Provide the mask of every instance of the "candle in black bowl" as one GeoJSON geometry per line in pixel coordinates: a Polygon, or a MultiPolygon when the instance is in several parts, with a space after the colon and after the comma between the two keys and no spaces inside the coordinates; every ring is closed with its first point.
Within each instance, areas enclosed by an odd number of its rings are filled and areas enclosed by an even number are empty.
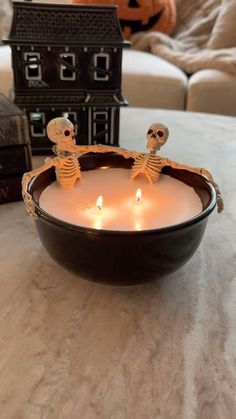
{"type": "MultiPolygon", "coordinates": [[[[71,127],[70,150],[66,150],[62,131],[62,140],[57,139],[57,147],[65,148],[57,150],[57,158],[47,160],[45,167],[25,175],[23,182],[23,193],[28,211],[33,216],[42,242],[52,257],[68,269],[88,279],[111,284],[131,284],[148,281],[161,276],[177,269],[187,261],[198,247],[207,223],[208,216],[214,208],[217,202],[221,204],[221,197],[212,178],[206,179],[204,175],[209,173],[203,169],[194,169],[174,163],[155,155],[153,148],[157,147],[154,140],[149,145],[149,154],[132,152],[116,148],[117,153],[111,153],[113,147],[95,146],[73,146],[73,131],[71,127]],[[153,193],[165,177],[172,183],[180,183],[194,198],[199,205],[194,214],[183,216],[180,210],[180,218],[158,225],[158,210],[156,204],[151,203],[152,211],[151,224],[145,223],[146,204],[150,200],[148,196],[144,197],[142,209],[142,201],[136,201],[132,192],[129,199],[126,190],[122,204],[122,188],[119,193],[119,202],[113,202],[112,211],[119,214],[115,216],[116,226],[104,223],[103,212],[101,204],[96,207],[95,195],[100,195],[101,191],[94,188],[94,200],[86,201],[84,197],[78,204],[74,202],[75,216],[70,219],[60,216],[60,212],[54,212],[42,203],[50,188],[62,193],[62,201],[77,189],[83,189],[83,178],[98,173],[104,174],[116,173],[116,170],[126,174],[131,173],[135,181],[126,176],[123,181],[132,184],[133,190],[142,182],[145,192],[149,188],[153,193]],[[74,222],[79,205],[81,211],[91,215],[92,223],[74,222]],[[123,204],[128,215],[130,210],[134,217],[133,223],[127,228],[127,222],[121,222],[126,215],[120,211],[123,204]],[[101,154],[91,154],[80,157],[78,165],[76,150],[82,155],[95,150],[101,154]],[[62,175],[68,180],[69,176],[74,184],[65,187],[64,180],[60,183],[62,175]],[[142,222],[138,224],[140,213],[142,214],[142,222]],[[57,179],[57,184],[52,187],[52,182],[57,179]],[[155,222],[155,209],[157,214],[155,222]]],[[[159,199],[158,206],[165,205],[165,213],[176,214],[171,198],[168,206],[159,199]]],[[[189,208],[189,197],[182,196],[185,207],[189,208]]],[[[116,185],[111,178],[110,190],[117,189],[116,185]]],[[[132,222],[132,217],[127,216],[132,222]]]]}

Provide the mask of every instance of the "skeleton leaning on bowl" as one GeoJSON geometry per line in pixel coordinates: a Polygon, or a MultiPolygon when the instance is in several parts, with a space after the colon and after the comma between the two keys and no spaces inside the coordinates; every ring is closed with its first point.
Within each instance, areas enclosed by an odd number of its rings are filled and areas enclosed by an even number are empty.
{"type": "Polygon", "coordinates": [[[24,174],[22,181],[22,192],[28,213],[33,217],[37,217],[31,195],[28,192],[28,187],[30,182],[33,178],[51,167],[55,167],[56,176],[57,180],[61,187],[73,187],[77,181],[81,178],[81,171],[78,158],[87,153],[105,153],[114,152],[126,158],[132,158],[134,162],[131,169],[131,179],[135,178],[139,175],[144,175],[150,183],[156,182],[159,178],[163,167],[169,166],[175,169],[179,169],[189,171],[197,174],[205,178],[212,184],[216,191],[217,199],[218,212],[223,211],[223,203],[220,191],[212,176],[206,169],[200,168],[195,168],[174,162],[166,158],[156,154],[168,139],[169,133],[168,128],[160,123],[155,123],[150,126],[146,134],[147,146],[147,153],[142,153],[134,151],[129,151],[122,148],[99,144],[97,145],[76,145],[74,127],[72,123],[66,118],[58,117],[50,121],[47,126],[47,134],[49,139],[54,142],[53,151],[57,157],[46,157],[44,166],[24,174]]]}

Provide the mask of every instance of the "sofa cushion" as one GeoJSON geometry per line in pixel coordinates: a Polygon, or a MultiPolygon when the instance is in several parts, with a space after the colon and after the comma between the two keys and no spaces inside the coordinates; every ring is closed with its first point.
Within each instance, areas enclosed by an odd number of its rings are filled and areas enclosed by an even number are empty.
{"type": "Polygon", "coordinates": [[[122,88],[124,96],[128,101],[130,106],[173,109],[184,109],[187,83],[187,77],[180,69],[158,57],[148,53],[134,50],[123,50],[122,79],[122,88]]]}
{"type": "Polygon", "coordinates": [[[114,4],[118,6],[118,15],[123,32],[126,39],[130,38],[132,34],[144,31],[159,31],[167,34],[171,34],[175,28],[176,18],[176,11],[175,0],[142,0],[141,2],[136,0],[70,0],[70,3],[77,4],[96,4],[100,5],[105,4],[114,4]]]}
{"type": "Polygon", "coordinates": [[[13,86],[13,73],[11,65],[11,48],[8,46],[0,46],[0,93],[9,96],[11,90],[13,86]]]}
{"type": "Polygon", "coordinates": [[[220,10],[219,14],[216,21],[210,38],[207,45],[208,48],[216,49],[232,47],[236,47],[236,32],[235,28],[236,16],[236,0],[223,0],[220,10]]]}
{"type": "Polygon", "coordinates": [[[216,70],[210,69],[208,70],[203,70],[196,73],[190,78],[187,99],[187,110],[192,111],[212,113],[222,114],[236,116],[236,78],[226,73],[216,70]]]}

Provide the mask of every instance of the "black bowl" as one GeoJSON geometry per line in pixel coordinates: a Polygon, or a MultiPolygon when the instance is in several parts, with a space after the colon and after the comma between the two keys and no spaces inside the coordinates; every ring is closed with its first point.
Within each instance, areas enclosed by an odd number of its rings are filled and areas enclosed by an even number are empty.
{"type": "MultiPolygon", "coordinates": [[[[204,178],[191,172],[165,167],[162,172],[182,181],[195,189],[203,204],[202,212],[190,220],[177,225],[158,229],[141,231],[119,231],[99,230],[77,226],[65,222],[55,218],[39,207],[39,198],[41,193],[55,178],[55,172],[53,168],[46,171],[37,176],[31,184],[29,190],[35,204],[38,217],[35,221],[40,239],[50,255],[61,265],[82,277],[93,281],[115,285],[128,285],[147,282],[161,277],[178,269],[187,262],[197,249],[202,239],[209,215],[213,210],[216,204],[216,196],[215,189],[204,178]]],[[[133,163],[132,159],[125,159],[121,156],[114,154],[98,155],[88,155],[80,160],[82,170],[90,170],[107,165],[114,167],[130,168],[133,163]]]]}

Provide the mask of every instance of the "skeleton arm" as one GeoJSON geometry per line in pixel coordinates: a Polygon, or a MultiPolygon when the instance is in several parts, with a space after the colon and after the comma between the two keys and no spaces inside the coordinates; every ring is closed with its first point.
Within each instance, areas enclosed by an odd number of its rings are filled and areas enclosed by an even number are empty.
{"type": "Polygon", "coordinates": [[[41,173],[52,167],[58,167],[59,163],[58,159],[56,158],[50,158],[50,157],[45,159],[45,163],[43,166],[32,171],[24,174],[22,180],[22,195],[28,214],[32,216],[33,218],[37,218],[37,215],[35,211],[35,206],[32,199],[32,196],[29,194],[28,189],[29,184],[32,179],[41,173]]]}
{"type": "Polygon", "coordinates": [[[166,158],[163,158],[163,166],[161,167],[168,166],[169,166],[175,169],[180,169],[189,171],[197,174],[205,178],[212,184],[215,189],[216,192],[217,204],[218,211],[219,213],[223,211],[224,205],[220,190],[218,184],[214,181],[213,177],[210,172],[203,168],[196,168],[174,162],[166,158]]]}
{"type": "Polygon", "coordinates": [[[113,146],[109,146],[101,144],[96,144],[98,145],[91,145],[85,146],[87,145],[76,146],[75,150],[77,157],[81,157],[83,155],[91,152],[96,153],[105,153],[114,152],[117,154],[122,155],[125,159],[131,158],[135,159],[140,153],[134,151],[130,151],[125,149],[113,146]]]}

